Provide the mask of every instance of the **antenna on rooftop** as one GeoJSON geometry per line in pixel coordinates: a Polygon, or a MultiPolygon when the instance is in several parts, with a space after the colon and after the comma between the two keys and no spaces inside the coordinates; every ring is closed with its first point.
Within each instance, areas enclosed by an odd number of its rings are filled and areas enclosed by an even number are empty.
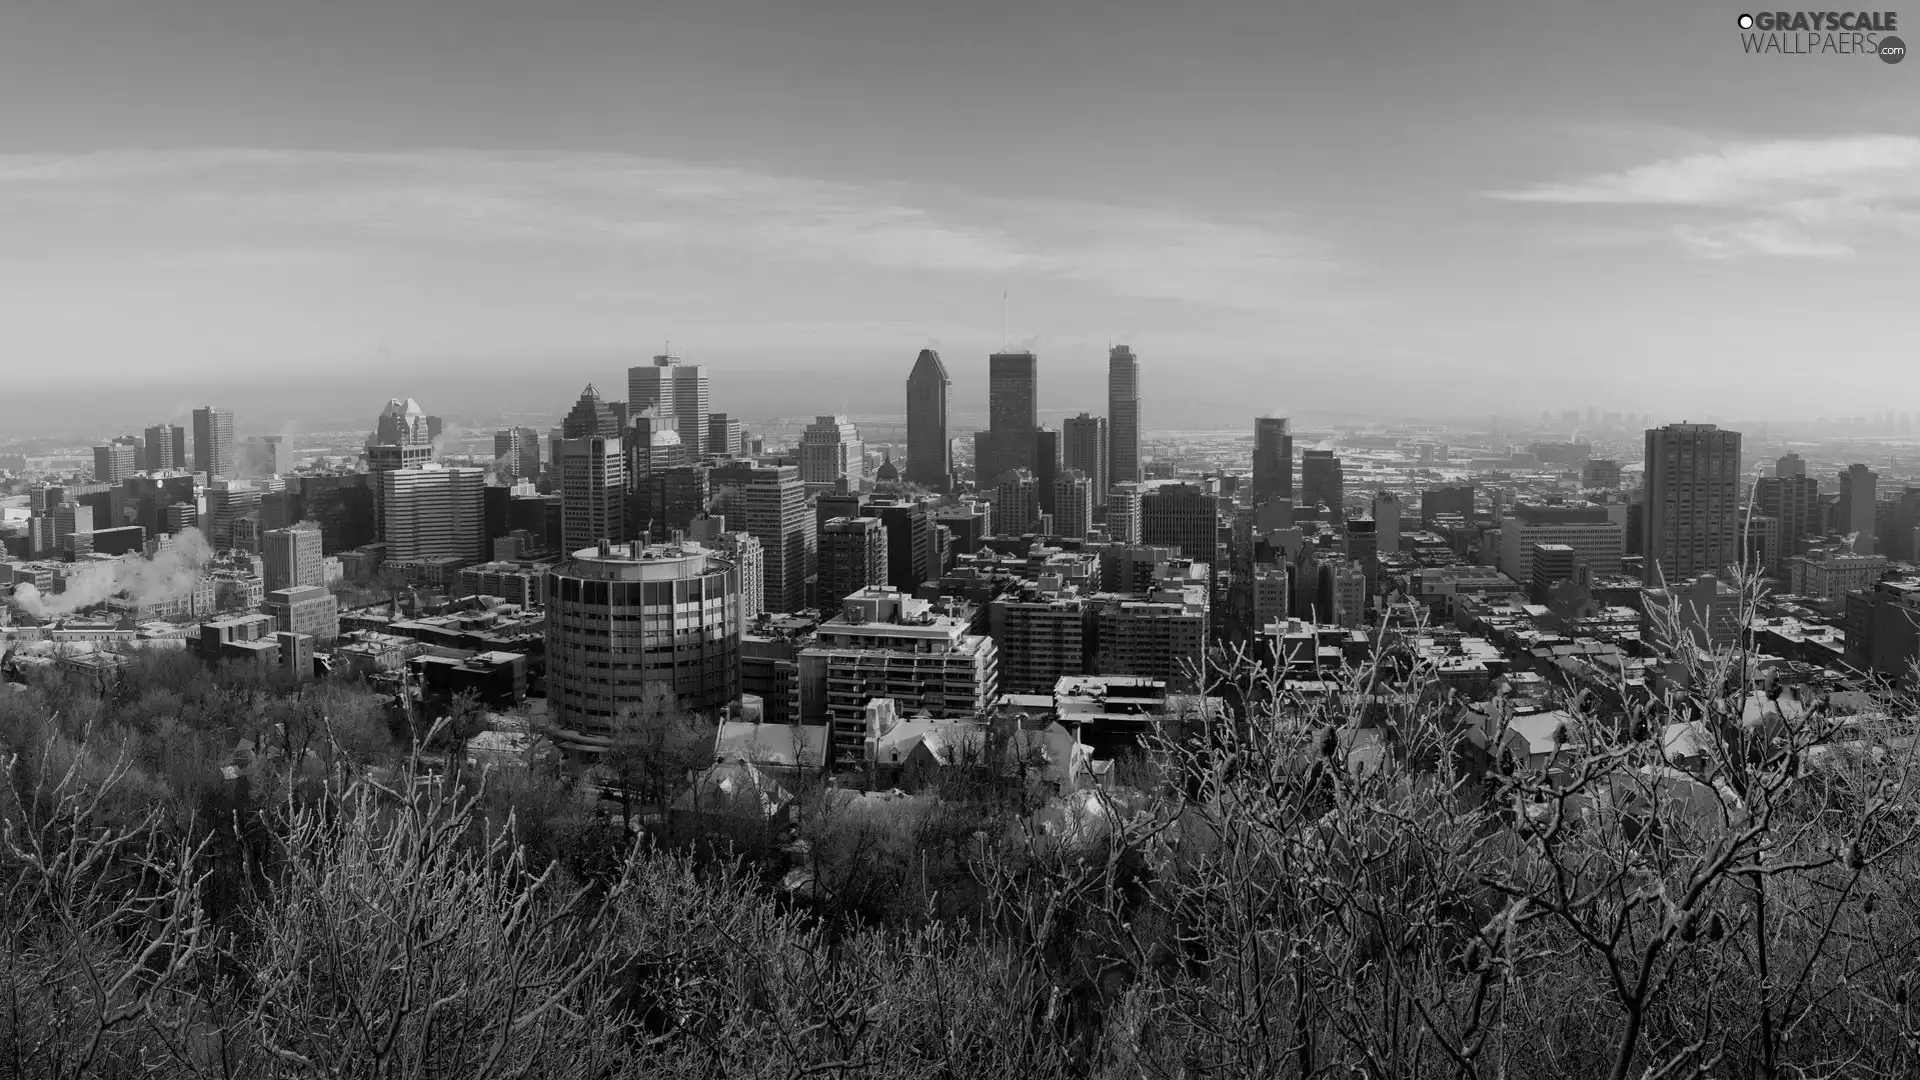
{"type": "Polygon", "coordinates": [[[1009,328],[1009,303],[1007,291],[1003,290],[1003,352],[1007,351],[1010,345],[1009,328]]]}

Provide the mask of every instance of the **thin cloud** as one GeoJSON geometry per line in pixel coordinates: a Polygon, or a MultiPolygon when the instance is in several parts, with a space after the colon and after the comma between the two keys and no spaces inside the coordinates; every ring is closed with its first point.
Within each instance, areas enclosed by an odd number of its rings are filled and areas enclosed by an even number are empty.
{"type": "Polygon", "coordinates": [[[1863,135],[1825,139],[1752,140],[1724,143],[1710,150],[1662,159],[1618,172],[1489,193],[1492,198],[1538,205],[1633,207],[1669,218],[1667,233],[1688,253],[1720,259],[1751,255],[1837,259],[1863,251],[1890,228],[1909,234],[1920,219],[1920,138],[1895,135],[1863,135]]]}
{"type": "Polygon", "coordinates": [[[1258,311],[1300,306],[1308,279],[1325,277],[1336,265],[1324,247],[1268,218],[1246,222],[1224,221],[1175,209],[1131,207],[1091,202],[982,199],[955,192],[926,201],[890,185],[833,182],[618,154],[498,154],[463,151],[348,153],[239,149],[171,153],[117,152],[68,157],[37,155],[0,157],[0,210],[68,207],[136,215],[142,222],[276,234],[345,231],[349,235],[451,244],[560,248],[638,246],[657,251],[722,252],[766,262],[983,275],[1039,275],[1119,295],[1258,311]]]}

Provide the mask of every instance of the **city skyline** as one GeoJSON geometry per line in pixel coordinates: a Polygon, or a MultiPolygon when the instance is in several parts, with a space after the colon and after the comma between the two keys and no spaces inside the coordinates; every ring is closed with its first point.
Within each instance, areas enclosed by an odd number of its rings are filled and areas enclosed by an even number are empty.
{"type": "MultiPolygon", "coordinates": [[[[76,365],[131,393],[167,374],[247,412],[246,386],[322,384],[373,375],[473,411],[431,383],[481,374],[500,396],[524,395],[534,378],[608,381],[670,339],[713,370],[738,413],[766,415],[808,374],[835,383],[835,397],[803,410],[869,411],[894,396],[878,377],[923,346],[953,358],[1030,347],[1050,364],[1044,408],[1098,408],[1060,392],[1121,341],[1182,371],[1153,390],[1170,407],[1297,415],[1365,387],[1377,409],[1518,412],[1578,399],[1624,409],[1777,416],[1849,413],[1843,388],[1899,374],[1920,332],[1888,317],[1915,285],[1920,123],[1903,105],[1912,66],[1742,55],[1730,11],[1631,4],[1598,20],[1571,8],[1486,2],[1455,11],[1223,3],[1176,13],[1123,5],[1086,20],[1070,6],[952,16],[856,3],[825,17],[570,2],[540,12],[430,0],[269,11],[222,0],[162,0],[133,12],[30,3],[0,45],[0,222],[11,236],[0,283],[19,303],[0,350],[32,359],[13,391],[40,414],[71,407],[76,365]],[[1812,356],[1837,377],[1788,396],[1765,388],[1812,356]],[[691,85],[701,89],[673,111],[641,107],[691,85]],[[1622,54],[1643,74],[1617,79],[1622,54]]],[[[964,375],[954,381],[958,410],[986,396],[964,375]]]]}

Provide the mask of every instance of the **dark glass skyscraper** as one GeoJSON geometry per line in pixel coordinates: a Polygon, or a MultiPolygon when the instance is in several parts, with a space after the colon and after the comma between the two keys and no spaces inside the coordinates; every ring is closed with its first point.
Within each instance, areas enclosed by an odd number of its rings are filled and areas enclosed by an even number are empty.
{"type": "Polygon", "coordinates": [[[1106,480],[1110,484],[1137,482],[1143,479],[1140,455],[1141,417],[1139,394],[1139,362],[1130,347],[1122,345],[1110,349],[1108,388],[1109,463],[1106,480]]]}
{"type": "Polygon", "coordinates": [[[1292,440],[1288,418],[1261,417],[1254,420],[1254,445],[1252,457],[1252,481],[1253,497],[1256,504],[1272,498],[1293,498],[1293,471],[1292,440]]]}
{"type": "Polygon", "coordinates": [[[950,379],[937,353],[928,349],[920,352],[906,381],[907,405],[907,460],[904,480],[940,491],[950,490],[952,471],[948,397],[950,379]]]}
{"type": "Polygon", "coordinates": [[[983,487],[996,483],[999,477],[1015,469],[1033,467],[1035,453],[1034,434],[1038,427],[1037,404],[1037,356],[1031,352],[991,354],[989,361],[989,429],[976,433],[975,482],[983,487]]]}

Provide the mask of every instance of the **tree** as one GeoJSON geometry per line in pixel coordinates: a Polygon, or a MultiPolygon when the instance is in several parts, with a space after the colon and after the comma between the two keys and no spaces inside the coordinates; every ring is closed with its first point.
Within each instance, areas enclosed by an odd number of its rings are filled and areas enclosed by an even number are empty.
{"type": "Polygon", "coordinates": [[[667,687],[648,683],[639,705],[622,711],[615,724],[615,733],[599,764],[609,783],[620,793],[623,821],[630,828],[635,797],[643,805],[665,808],[686,787],[688,773],[700,771],[713,763],[717,727],[711,720],[686,709],[667,687]]]}

